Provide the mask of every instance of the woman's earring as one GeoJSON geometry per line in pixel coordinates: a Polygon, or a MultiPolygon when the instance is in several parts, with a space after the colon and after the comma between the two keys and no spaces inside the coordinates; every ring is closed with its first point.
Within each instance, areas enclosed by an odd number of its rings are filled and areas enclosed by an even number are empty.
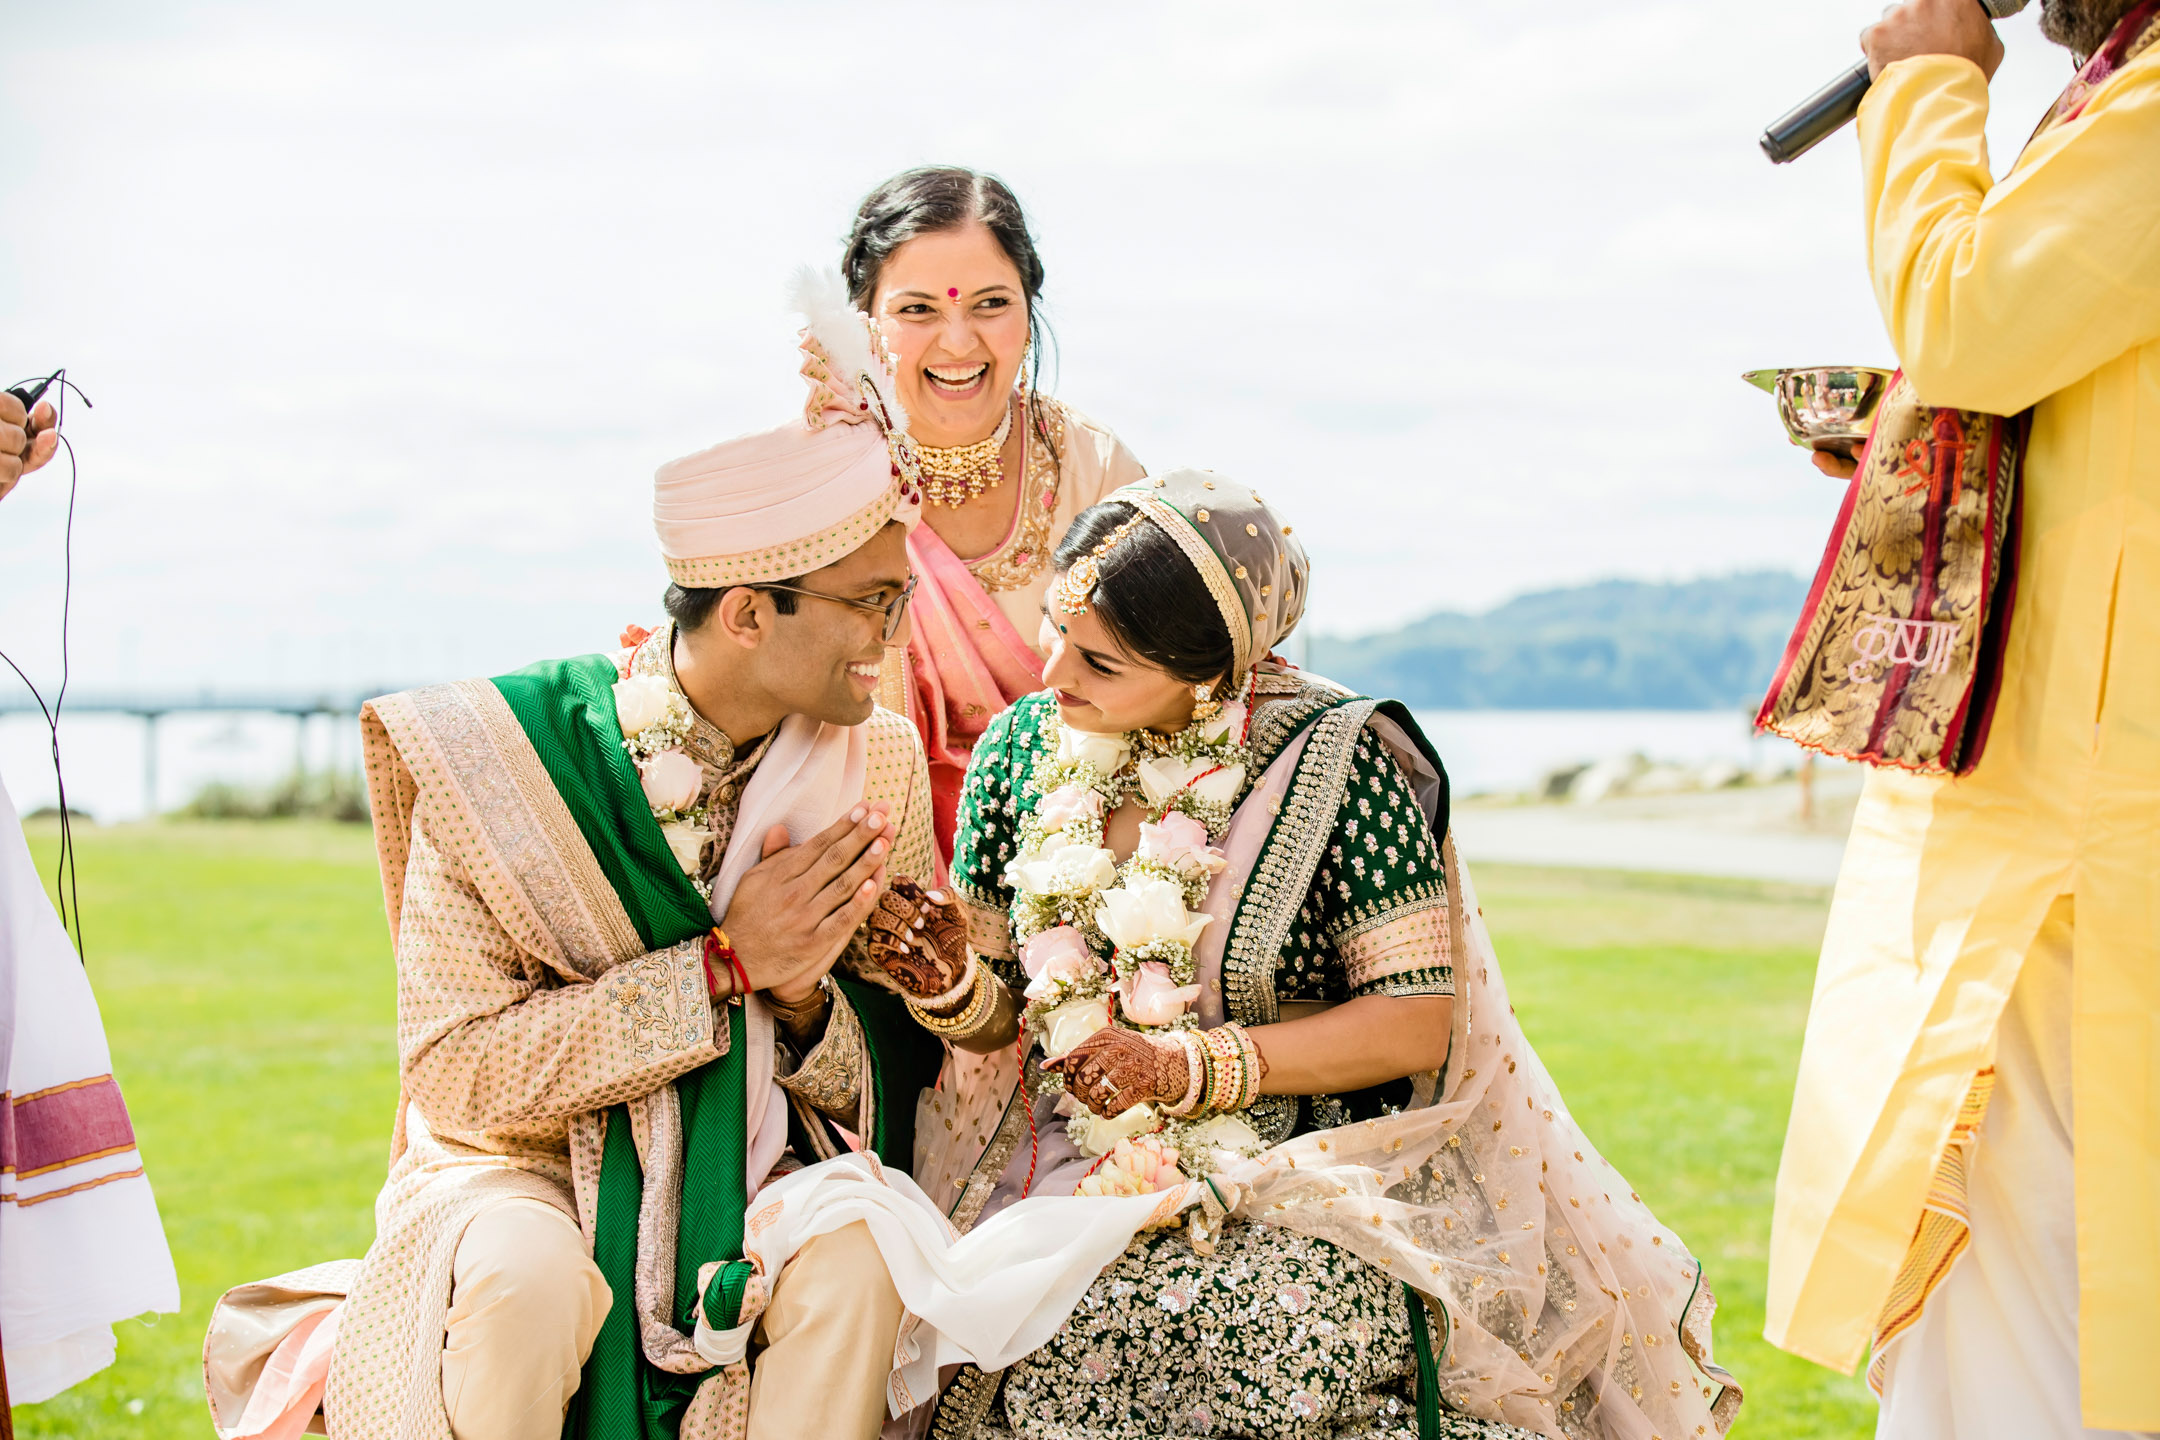
{"type": "Polygon", "coordinates": [[[1017,390],[1023,404],[1029,393],[1029,361],[1032,349],[1032,333],[1024,342],[1022,352],[1019,361],[1017,379],[1017,390]]]}
{"type": "Polygon", "coordinates": [[[1195,685],[1193,689],[1195,704],[1193,710],[1193,719],[1197,722],[1205,722],[1214,719],[1222,710],[1221,702],[1213,699],[1213,685],[1209,683],[1195,685]]]}

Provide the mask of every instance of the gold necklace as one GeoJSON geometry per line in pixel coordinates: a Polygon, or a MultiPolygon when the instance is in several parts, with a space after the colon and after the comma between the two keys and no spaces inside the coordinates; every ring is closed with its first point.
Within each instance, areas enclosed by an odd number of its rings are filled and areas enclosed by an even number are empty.
{"type": "Polygon", "coordinates": [[[1011,431],[1012,405],[1007,404],[995,433],[981,441],[959,447],[939,448],[918,443],[916,447],[925,494],[929,504],[956,508],[999,486],[1003,477],[1001,450],[1011,431]]]}

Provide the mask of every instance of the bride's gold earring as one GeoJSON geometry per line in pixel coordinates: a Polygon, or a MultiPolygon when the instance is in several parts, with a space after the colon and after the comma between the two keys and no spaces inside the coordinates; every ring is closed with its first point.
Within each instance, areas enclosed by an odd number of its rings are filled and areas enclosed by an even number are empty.
{"type": "Polygon", "coordinates": [[[1193,688],[1195,701],[1192,718],[1196,722],[1205,722],[1214,719],[1222,711],[1222,703],[1212,698],[1214,688],[1211,683],[1196,684],[1193,688]]]}

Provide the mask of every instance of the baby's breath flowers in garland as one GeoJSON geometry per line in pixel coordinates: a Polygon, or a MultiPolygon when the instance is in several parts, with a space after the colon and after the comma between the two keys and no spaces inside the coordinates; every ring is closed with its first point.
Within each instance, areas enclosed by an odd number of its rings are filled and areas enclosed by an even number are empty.
{"type": "MultiPolygon", "coordinates": [[[[1044,720],[1044,749],[1025,784],[1041,801],[1019,828],[1016,854],[1006,867],[1014,935],[1029,977],[1023,1021],[1051,1058],[1064,1054],[1087,1035],[1112,1024],[1150,1035],[1198,1028],[1190,1007],[1199,997],[1193,949],[1211,919],[1197,910],[1226,861],[1217,844],[1225,834],[1248,773],[1250,706],[1234,701],[1214,717],[1167,736],[1144,730],[1112,735],[1077,731],[1051,715],[1044,720]],[[1123,864],[1102,844],[1106,817],[1134,798],[1146,807],[1137,849],[1123,864]]],[[[1068,1098],[1061,1104],[1071,1138],[1085,1153],[1105,1157],[1081,1193],[1142,1193],[1208,1174],[1230,1157],[1258,1153],[1258,1136],[1235,1114],[1179,1119],[1146,1104],[1103,1118],[1068,1098]]],[[[1051,1075],[1045,1087],[1062,1088],[1061,1078],[1051,1075]]]]}
{"type": "Polygon", "coordinates": [[[689,703],[678,687],[656,674],[625,674],[612,687],[623,747],[636,766],[651,813],[659,823],[673,857],[693,883],[705,888],[699,877],[703,847],[711,835],[709,808],[699,804],[705,785],[705,769],[681,748],[692,730],[693,716],[689,703]]]}

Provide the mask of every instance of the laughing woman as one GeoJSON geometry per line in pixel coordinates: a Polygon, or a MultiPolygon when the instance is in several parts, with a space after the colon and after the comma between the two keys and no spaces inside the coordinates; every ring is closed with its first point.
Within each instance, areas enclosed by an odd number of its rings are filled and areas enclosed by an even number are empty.
{"type": "Polygon", "coordinates": [[[979,999],[935,1028],[1011,1032],[1015,996],[1025,1003],[1024,1077],[1011,1044],[926,1099],[916,1177],[963,1231],[1008,1211],[1000,1229],[1073,1224],[1027,1197],[1207,1192],[1186,1227],[1143,1230],[1087,1291],[1049,1343],[995,1375],[965,1369],[943,1396],[933,1435],[1360,1437],[1693,1437],[1723,1432],[1740,1398],[1708,1352],[1710,1299],[1697,1264],[1583,1136],[1517,1024],[1467,877],[1448,838],[1445,772],[1408,712],[1288,668],[1270,653],[1302,614],[1309,570],[1291,528],[1251,490],[1213,473],[1187,471],[1126,487],[1078,518],[1062,543],[1039,623],[1047,686],[1001,714],[976,744],[961,803],[954,880],[968,907],[979,999]]]}
{"type": "Polygon", "coordinates": [[[1020,204],[1001,180],[961,168],[935,167],[904,172],[880,185],[860,204],[841,266],[854,305],[877,319],[899,362],[899,389],[922,466],[927,506],[909,547],[918,582],[909,645],[888,657],[881,701],[914,721],[928,754],[939,854],[951,856],[954,811],[972,744],[995,714],[1040,686],[1041,657],[1031,640],[1054,546],[1077,514],[1144,471],[1114,435],[1036,388],[1042,352],[1039,309],[1045,271],[1020,204]]]}

